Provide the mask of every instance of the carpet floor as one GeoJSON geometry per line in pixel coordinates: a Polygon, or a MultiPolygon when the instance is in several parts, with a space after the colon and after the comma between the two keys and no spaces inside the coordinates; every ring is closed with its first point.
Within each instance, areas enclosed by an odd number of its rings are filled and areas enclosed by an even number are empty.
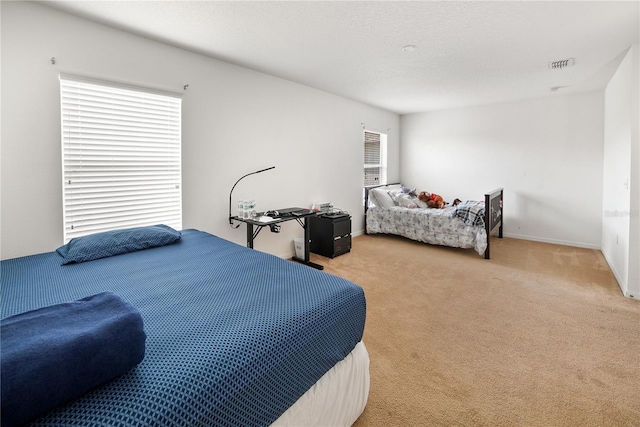
{"type": "Polygon", "coordinates": [[[312,254],[311,260],[325,265],[325,271],[348,279],[364,288],[367,301],[367,321],[363,339],[370,355],[371,388],[367,407],[354,426],[640,426],[640,301],[624,298],[601,252],[594,250],[505,238],[492,238],[492,260],[485,260],[473,251],[428,245],[393,236],[363,235],[354,238],[352,252],[332,259],[312,254]]]}

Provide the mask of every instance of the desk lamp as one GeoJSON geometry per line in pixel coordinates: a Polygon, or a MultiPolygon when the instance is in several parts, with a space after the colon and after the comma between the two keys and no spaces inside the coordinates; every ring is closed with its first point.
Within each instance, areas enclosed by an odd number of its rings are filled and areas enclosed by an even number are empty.
{"type": "Polygon", "coordinates": [[[253,172],[247,174],[238,179],[231,189],[229,197],[229,223],[232,228],[238,228],[241,224],[238,224],[234,227],[233,226],[233,221],[231,213],[232,193],[238,183],[244,178],[250,175],[261,173],[275,168],[275,166],[271,166],[273,167],[270,167],[253,172]]]}

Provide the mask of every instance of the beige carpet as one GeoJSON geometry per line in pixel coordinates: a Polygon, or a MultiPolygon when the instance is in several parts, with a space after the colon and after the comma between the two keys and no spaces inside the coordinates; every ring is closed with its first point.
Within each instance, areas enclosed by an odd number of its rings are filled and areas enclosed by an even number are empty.
{"type": "Polygon", "coordinates": [[[325,271],[347,278],[363,287],[367,298],[367,319],[364,340],[370,354],[371,389],[367,408],[354,426],[640,426],[640,301],[624,298],[600,251],[511,239],[492,239],[492,260],[485,260],[473,251],[427,245],[392,236],[375,235],[354,237],[352,252],[333,259],[312,255],[312,260],[325,265],[325,271]]]}

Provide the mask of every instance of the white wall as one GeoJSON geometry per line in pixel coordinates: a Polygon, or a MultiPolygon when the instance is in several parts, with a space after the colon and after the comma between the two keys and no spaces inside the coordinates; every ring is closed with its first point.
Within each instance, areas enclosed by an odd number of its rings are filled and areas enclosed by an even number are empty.
{"type": "Polygon", "coordinates": [[[481,200],[484,193],[498,187],[504,187],[504,232],[506,236],[599,249],[601,237],[602,200],[603,110],[603,91],[572,95],[557,95],[553,97],[459,109],[401,116],[401,179],[407,185],[443,195],[447,201],[456,198],[481,200]]]}
{"type": "MultiPolygon", "coordinates": [[[[1,137],[1,255],[3,259],[53,250],[63,243],[59,87],[58,74],[64,72],[182,93],[184,84],[190,85],[183,98],[183,224],[185,228],[199,228],[244,245],[245,229],[231,230],[228,224],[228,192],[235,181],[246,173],[274,165],[277,169],[246,178],[234,190],[234,199],[255,198],[259,209],[275,209],[290,206],[309,206],[314,201],[332,201],[335,206],[353,212],[353,229],[356,234],[363,229],[362,204],[362,122],[370,129],[389,130],[389,179],[399,178],[399,117],[395,114],[300,85],[136,36],[63,13],[39,4],[19,2],[2,2],[1,137]]],[[[255,248],[281,256],[293,255],[292,238],[302,236],[302,230],[294,221],[284,225],[279,236],[264,230],[256,240],[255,248]]]]}
{"type": "Polygon", "coordinates": [[[605,126],[603,188],[602,251],[619,283],[622,291],[626,296],[640,298],[640,269],[638,261],[640,257],[640,229],[639,225],[640,209],[640,172],[638,130],[640,123],[638,111],[639,90],[638,82],[640,78],[639,65],[639,45],[634,45],[628,52],[605,90],[605,126]]]}

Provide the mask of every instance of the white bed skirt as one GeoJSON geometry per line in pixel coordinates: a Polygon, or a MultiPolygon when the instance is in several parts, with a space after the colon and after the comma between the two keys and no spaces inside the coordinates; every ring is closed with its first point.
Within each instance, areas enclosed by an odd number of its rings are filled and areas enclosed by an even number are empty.
{"type": "Polygon", "coordinates": [[[339,362],[323,376],[285,412],[271,425],[275,427],[288,426],[351,426],[357,419],[363,411],[367,402],[370,384],[369,367],[369,355],[363,342],[361,340],[347,357],[339,362]]]}

